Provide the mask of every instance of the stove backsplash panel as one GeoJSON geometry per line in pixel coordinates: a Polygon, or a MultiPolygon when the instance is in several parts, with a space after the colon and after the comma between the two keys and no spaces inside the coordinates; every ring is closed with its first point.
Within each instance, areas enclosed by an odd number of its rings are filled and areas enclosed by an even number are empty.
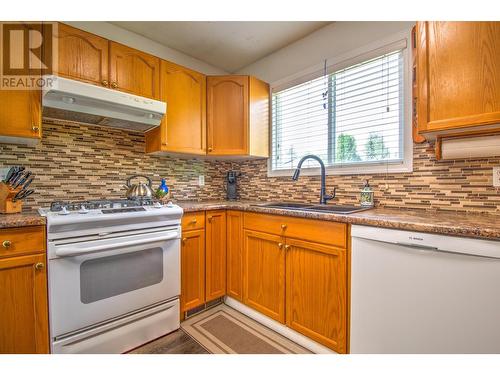
{"type": "Polygon", "coordinates": [[[48,206],[52,200],[75,200],[125,198],[125,190],[123,186],[129,176],[136,174],[144,174],[152,178],[154,189],[158,186],[162,177],[166,178],[174,199],[189,200],[223,199],[225,195],[223,185],[225,172],[231,167],[229,163],[206,160],[185,159],[162,155],[150,155],[145,153],[145,143],[144,134],[117,129],[93,126],[66,122],[52,121],[43,123],[43,138],[37,146],[28,146],[0,144],[0,167],[20,164],[33,171],[36,177],[30,187],[36,189],[36,193],[29,197],[23,206],[27,209],[48,206]],[[205,186],[198,187],[198,177],[201,174],[205,175],[205,186]]]}

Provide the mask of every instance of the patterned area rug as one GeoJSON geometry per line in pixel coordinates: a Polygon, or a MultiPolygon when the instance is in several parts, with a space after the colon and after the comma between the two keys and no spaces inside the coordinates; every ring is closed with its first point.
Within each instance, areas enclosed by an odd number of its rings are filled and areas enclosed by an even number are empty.
{"type": "Polygon", "coordinates": [[[311,352],[269,329],[231,308],[223,304],[218,306],[186,320],[181,324],[181,328],[210,352],[216,354],[311,354],[311,352]]]}

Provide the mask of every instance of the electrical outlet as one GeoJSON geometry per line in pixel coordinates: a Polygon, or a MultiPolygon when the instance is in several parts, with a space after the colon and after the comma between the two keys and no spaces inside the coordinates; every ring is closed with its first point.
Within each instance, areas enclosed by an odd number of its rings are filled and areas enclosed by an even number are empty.
{"type": "Polygon", "coordinates": [[[203,175],[199,175],[198,181],[198,185],[200,186],[204,186],[205,184],[205,176],[203,175]]]}
{"type": "Polygon", "coordinates": [[[493,170],[493,186],[496,187],[500,187],[500,167],[494,167],[493,170]]]}

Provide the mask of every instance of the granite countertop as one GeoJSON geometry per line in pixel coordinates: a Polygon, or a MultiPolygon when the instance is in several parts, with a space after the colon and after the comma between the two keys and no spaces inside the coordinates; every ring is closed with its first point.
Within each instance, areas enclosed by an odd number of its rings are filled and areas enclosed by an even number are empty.
{"type": "Polygon", "coordinates": [[[20,213],[12,214],[0,214],[0,228],[11,228],[29,226],[41,225],[45,225],[45,218],[41,216],[35,211],[29,211],[20,213]]]}
{"type": "Polygon", "coordinates": [[[263,202],[237,201],[230,201],[182,202],[175,202],[183,208],[185,212],[191,212],[205,210],[230,209],[307,218],[381,227],[388,228],[475,238],[500,240],[500,215],[416,210],[402,209],[377,208],[350,214],[339,214],[289,210],[254,206],[263,202]]]}

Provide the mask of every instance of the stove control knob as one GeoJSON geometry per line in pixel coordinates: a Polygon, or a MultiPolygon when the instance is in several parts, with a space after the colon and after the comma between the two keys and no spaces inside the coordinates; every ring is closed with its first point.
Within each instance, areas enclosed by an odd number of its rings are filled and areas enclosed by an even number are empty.
{"type": "Polygon", "coordinates": [[[66,207],[64,205],[59,213],[59,215],[69,215],[70,213],[66,207]]]}
{"type": "Polygon", "coordinates": [[[154,208],[161,208],[163,207],[161,203],[159,202],[155,202],[153,205],[154,208]]]}
{"type": "Polygon", "coordinates": [[[81,207],[79,211],[77,211],[81,214],[86,214],[90,211],[83,205],[81,205],[81,207]]]}

